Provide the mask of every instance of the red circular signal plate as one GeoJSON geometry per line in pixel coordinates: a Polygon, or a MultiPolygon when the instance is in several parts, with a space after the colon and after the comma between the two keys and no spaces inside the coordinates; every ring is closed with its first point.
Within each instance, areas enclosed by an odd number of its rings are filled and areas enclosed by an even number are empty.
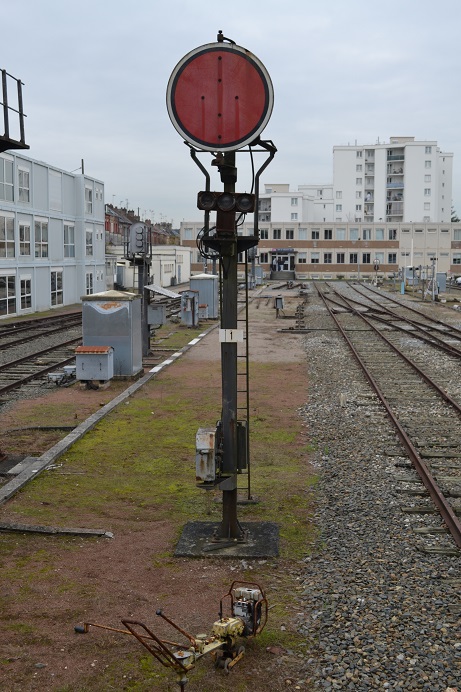
{"type": "Polygon", "coordinates": [[[167,89],[167,109],[173,125],[185,140],[200,149],[213,152],[237,150],[251,143],[264,129],[271,115],[274,101],[272,83],[265,67],[254,55],[242,47],[218,42],[199,47],[184,57],[172,72],[167,89]]]}

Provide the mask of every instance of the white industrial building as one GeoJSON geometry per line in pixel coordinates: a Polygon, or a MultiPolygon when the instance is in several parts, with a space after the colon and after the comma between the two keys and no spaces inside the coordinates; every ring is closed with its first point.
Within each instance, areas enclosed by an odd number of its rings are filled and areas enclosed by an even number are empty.
{"type": "MultiPolygon", "coordinates": [[[[152,283],[165,288],[189,282],[191,274],[191,267],[192,249],[184,246],[164,245],[152,245],[152,258],[151,258],[146,283],[152,283]]],[[[139,290],[139,267],[128,259],[119,257],[116,268],[117,273],[116,284],[121,288],[135,292],[139,290]]]]}
{"type": "MultiPolygon", "coordinates": [[[[418,142],[412,137],[392,137],[388,144],[335,146],[333,150],[333,183],[301,185],[293,192],[288,184],[266,184],[259,203],[259,228],[260,240],[257,250],[257,261],[267,276],[284,271],[287,278],[333,278],[337,276],[351,277],[373,272],[378,259],[381,274],[393,274],[400,268],[410,266],[429,266],[436,257],[437,271],[452,275],[461,275],[461,223],[451,223],[452,177],[453,153],[442,153],[435,141],[418,142]]],[[[181,227],[181,243],[192,247],[204,222],[182,222],[181,227]]],[[[204,261],[196,249],[192,267],[193,273],[203,271],[204,261]]],[[[239,232],[245,235],[254,234],[252,221],[239,226],[239,232]]]]}
{"type": "Polygon", "coordinates": [[[18,154],[8,152],[0,154],[0,317],[30,313],[64,305],[79,303],[81,296],[106,290],[105,270],[104,187],[102,182],[83,174],[73,174],[18,154]]]}

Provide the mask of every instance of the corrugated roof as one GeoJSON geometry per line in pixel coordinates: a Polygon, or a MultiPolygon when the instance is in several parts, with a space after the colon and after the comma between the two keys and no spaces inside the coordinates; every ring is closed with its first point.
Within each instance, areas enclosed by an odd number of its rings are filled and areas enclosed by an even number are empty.
{"type": "Polygon", "coordinates": [[[160,286],[155,284],[151,284],[144,287],[152,292],[157,293],[158,293],[167,297],[172,298],[177,298],[181,297],[179,293],[176,293],[160,286]]]}

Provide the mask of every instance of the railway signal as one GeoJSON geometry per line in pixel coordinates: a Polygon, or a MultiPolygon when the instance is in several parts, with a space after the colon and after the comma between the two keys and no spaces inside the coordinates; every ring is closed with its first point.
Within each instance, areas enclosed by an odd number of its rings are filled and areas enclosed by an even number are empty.
{"type": "Polygon", "coordinates": [[[243,336],[238,326],[237,303],[238,284],[237,265],[239,255],[258,245],[258,204],[260,175],[274,157],[276,149],[272,142],[262,140],[260,136],[271,116],[274,100],[272,81],[262,62],[249,51],[227,38],[219,31],[216,42],[198,47],[183,57],[173,70],[168,83],[166,96],[168,113],[174,127],[184,139],[196,164],[205,176],[206,188],[198,193],[197,207],[204,212],[204,226],[200,239],[204,257],[219,256],[222,277],[220,338],[222,370],[222,416],[215,430],[201,428],[196,440],[206,439],[205,447],[197,449],[197,479],[201,487],[209,488],[218,487],[223,493],[222,520],[216,531],[205,538],[206,550],[248,543],[249,535],[237,519],[237,474],[249,466],[249,422],[237,420],[238,397],[237,380],[237,347],[243,336]],[[237,174],[236,155],[246,148],[267,154],[267,158],[253,177],[251,193],[236,191],[237,174]],[[224,190],[210,191],[210,175],[198,158],[203,153],[213,155],[211,166],[217,166],[224,190]],[[252,236],[238,236],[236,216],[254,212],[254,231],[252,236]],[[216,211],[216,226],[210,229],[210,215],[216,211]],[[201,462],[206,468],[205,477],[201,476],[201,462]]]}

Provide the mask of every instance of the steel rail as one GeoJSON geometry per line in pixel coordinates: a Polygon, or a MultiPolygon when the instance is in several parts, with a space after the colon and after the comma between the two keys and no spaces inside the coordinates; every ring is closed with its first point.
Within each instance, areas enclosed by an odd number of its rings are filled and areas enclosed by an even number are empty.
{"type": "MultiPolygon", "coordinates": [[[[33,372],[6,385],[0,386],[0,395],[18,388],[30,381],[42,377],[42,376],[75,360],[75,355],[62,359],[33,372]]],[[[58,351],[60,348],[81,342],[81,338],[76,338],[62,343],[55,346],[5,364],[0,367],[0,371],[6,371],[26,362],[33,360],[33,359],[54,351],[58,351]]]]}
{"type": "MultiPolygon", "coordinates": [[[[397,315],[383,305],[378,301],[357,290],[357,288],[349,284],[351,288],[357,292],[362,297],[376,305],[384,312],[392,316],[397,320],[401,320],[405,321],[419,329],[425,331],[430,329],[451,338],[461,341],[461,330],[454,325],[450,325],[440,320],[427,316],[411,307],[403,304],[393,299],[386,296],[386,300],[390,300],[400,307],[418,315],[428,322],[432,322],[434,324],[425,324],[421,322],[397,315]]],[[[369,289],[374,293],[375,289],[369,289]]],[[[379,293],[380,297],[384,294],[379,293]]],[[[434,335],[433,338],[438,339],[434,335]]]]}
{"type": "MultiPolygon", "coordinates": [[[[457,358],[461,358],[461,350],[447,343],[434,334],[430,334],[415,321],[395,314],[391,310],[384,308],[376,312],[370,305],[369,308],[374,313],[370,313],[370,317],[406,334],[419,339],[457,358]],[[414,327],[416,331],[410,332],[397,323],[399,322],[403,322],[414,327]],[[378,312],[386,314],[397,322],[394,324],[390,324],[390,322],[379,315],[378,312]]],[[[352,298],[346,298],[334,288],[330,288],[336,296],[340,297],[351,309],[350,303],[354,303],[363,306],[364,304],[352,298]]],[[[446,336],[455,338],[461,340],[461,336],[445,331],[443,333],[441,328],[428,326],[427,329],[435,329],[439,330],[446,336]]],[[[375,303],[378,307],[382,307],[379,303],[359,292],[365,299],[375,303]]],[[[329,296],[326,299],[334,302],[329,296]]]]}
{"type": "MultiPolygon", "coordinates": [[[[445,523],[457,546],[461,549],[461,524],[451,506],[443,494],[428,468],[421,458],[409,437],[393,412],[378,384],[353,344],[347,333],[343,328],[336,316],[328,305],[317,285],[314,284],[325,306],[338,328],[373,389],[385,408],[388,415],[396,430],[397,434],[413,465],[445,523]]],[[[377,332],[380,337],[384,336],[365,319],[364,321],[377,332]]],[[[412,364],[422,377],[427,378],[416,365],[412,364]]],[[[358,311],[354,310],[355,315],[364,319],[358,311]]]]}
{"type": "MultiPolygon", "coordinates": [[[[399,301],[386,294],[386,300],[392,302],[401,307],[410,311],[427,320],[439,325],[446,326],[444,322],[435,318],[429,317],[420,311],[408,305],[404,305],[399,301]]],[[[382,296],[383,294],[378,290],[367,285],[366,289],[378,295],[382,296]]],[[[461,336],[461,329],[454,326],[450,324],[450,329],[454,332],[458,332],[461,336]]],[[[360,294],[366,298],[369,298],[364,294],[362,293],[354,286],[349,282],[347,282],[356,292],[360,294]]]]}
{"type": "MultiPolygon", "coordinates": [[[[0,343],[0,350],[6,350],[30,341],[34,340],[72,328],[81,325],[81,318],[73,321],[69,320],[65,326],[54,327],[45,331],[35,331],[32,335],[21,337],[12,341],[8,341],[7,343],[0,343]]],[[[16,333],[18,333],[12,330],[5,334],[0,332],[0,337],[8,336],[16,333]]],[[[30,331],[32,327],[30,327],[20,331],[30,331]]]]}

